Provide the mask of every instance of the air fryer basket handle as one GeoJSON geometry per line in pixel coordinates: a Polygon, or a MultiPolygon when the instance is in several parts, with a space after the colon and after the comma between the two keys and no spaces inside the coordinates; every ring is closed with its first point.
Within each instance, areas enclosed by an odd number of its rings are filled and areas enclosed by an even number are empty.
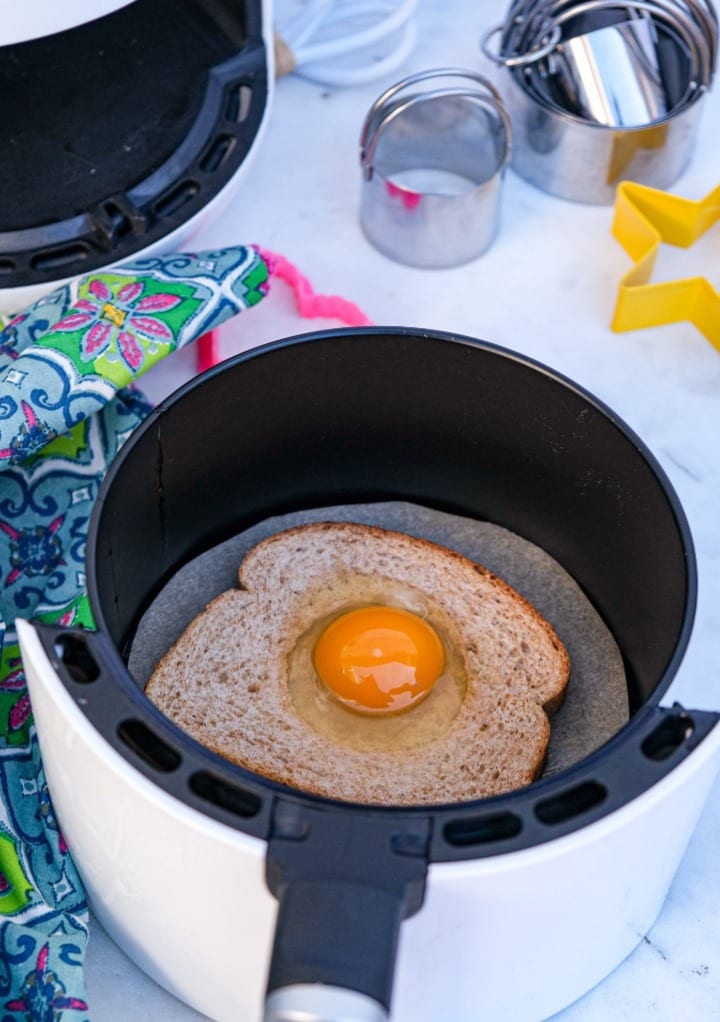
{"type": "Polygon", "coordinates": [[[399,932],[401,921],[418,910],[424,897],[430,827],[429,819],[419,816],[401,820],[391,814],[360,812],[331,805],[320,808],[283,800],[276,804],[266,866],[267,884],[280,902],[268,979],[265,1022],[291,1022],[300,1018],[309,1022],[384,1022],[388,1018],[399,932]]]}
{"type": "Polygon", "coordinates": [[[265,1022],[296,1022],[298,1017],[315,1022],[386,1022],[400,925],[404,913],[401,898],[393,892],[367,888],[347,882],[313,881],[307,883],[293,882],[284,886],[279,894],[279,909],[269,975],[265,1022]]]}

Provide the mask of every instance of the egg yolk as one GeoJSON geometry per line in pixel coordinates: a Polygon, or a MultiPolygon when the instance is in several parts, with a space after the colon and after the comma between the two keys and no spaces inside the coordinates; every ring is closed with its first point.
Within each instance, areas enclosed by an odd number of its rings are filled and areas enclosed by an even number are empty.
{"type": "Polygon", "coordinates": [[[377,606],[352,610],[333,620],[321,634],[315,646],[313,658],[316,671],[322,681],[345,706],[363,714],[389,714],[407,710],[420,702],[428,695],[444,668],[444,650],[438,634],[428,623],[415,614],[400,608],[377,606]]]}

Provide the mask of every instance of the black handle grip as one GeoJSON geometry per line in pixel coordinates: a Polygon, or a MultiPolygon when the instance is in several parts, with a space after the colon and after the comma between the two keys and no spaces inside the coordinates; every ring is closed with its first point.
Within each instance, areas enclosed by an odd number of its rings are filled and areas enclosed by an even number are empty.
{"type": "Polygon", "coordinates": [[[266,882],[280,904],[267,988],[269,994],[284,987],[306,984],[321,984],[362,994],[389,1009],[400,923],[419,909],[424,897],[431,820],[421,816],[402,820],[390,814],[335,806],[317,808],[277,801],[266,861],[266,882]]]}

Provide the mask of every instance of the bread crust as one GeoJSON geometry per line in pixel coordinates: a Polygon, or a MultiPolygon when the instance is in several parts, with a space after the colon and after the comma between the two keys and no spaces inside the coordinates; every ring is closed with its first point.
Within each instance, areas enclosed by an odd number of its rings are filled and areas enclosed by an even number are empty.
{"type": "Polygon", "coordinates": [[[534,781],[542,767],[550,734],[549,716],[562,703],[570,672],[569,656],[552,627],[527,600],[486,568],[434,542],[377,527],[344,522],[306,524],[268,537],[247,554],[239,568],[239,588],[219,595],[190,625],[156,667],[145,693],[164,713],[211,750],[271,780],[326,797],[369,804],[421,805],[473,800],[516,789],[534,781]],[[385,580],[409,586],[426,596],[432,615],[464,659],[468,690],[458,713],[444,736],[412,751],[365,752],[333,745],[297,716],[287,687],[288,659],[301,634],[322,615],[367,588],[372,603],[385,580]]]}

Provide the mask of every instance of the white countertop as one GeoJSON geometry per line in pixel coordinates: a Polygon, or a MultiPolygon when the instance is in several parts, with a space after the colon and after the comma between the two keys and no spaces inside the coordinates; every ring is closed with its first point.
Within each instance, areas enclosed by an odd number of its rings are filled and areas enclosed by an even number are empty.
{"type": "MultiPolygon", "coordinates": [[[[544,195],[510,172],[505,176],[500,232],[492,248],[474,263],[448,271],[419,271],[390,262],[371,248],[358,228],[359,177],[357,137],[369,105],[386,86],[413,71],[451,65],[490,71],[477,46],[481,31],[504,16],[507,4],[498,0],[421,0],[418,16],[419,42],[404,66],[380,83],[344,90],[321,87],[291,76],[278,82],[268,129],[236,199],[222,217],[192,240],[192,249],[255,242],[292,260],[320,292],[338,294],[359,304],[374,323],[434,328],[481,338],[529,355],[579,382],[615,410],[645,441],[668,474],[688,515],[699,562],[700,587],[696,623],[689,650],[670,693],[690,708],[720,708],[718,653],[720,626],[720,355],[693,326],[684,324],[617,334],[609,330],[619,279],[631,262],[610,233],[612,208],[576,205],[544,195]]],[[[636,951],[596,989],[555,1017],[555,1022],[709,1022],[720,1017],[720,786],[717,782],[657,922],[636,951]]],[[[141,1021],[186,1022],[203,1017],[176,1001],[137,970],[92,921],[87,976],[93,1022],[141,1021]]],[[[265,301],[222,328],[224,356],[280,337],[335,325],[332,321],[300,321],[287,286],[276,282],[265,301]]],[[[720,90],[707,99],[694,160],[672,189],[675,194],[699,200],[718,184],[720,90]]],[[[663,250],[655,279],[702,274],[719,285],[720,226],[687,251],[663,250]]],[[[157,399],[194,373],[194,352],[182,351],[152,371],[143,384],[147,394],[157,399]]]]}

